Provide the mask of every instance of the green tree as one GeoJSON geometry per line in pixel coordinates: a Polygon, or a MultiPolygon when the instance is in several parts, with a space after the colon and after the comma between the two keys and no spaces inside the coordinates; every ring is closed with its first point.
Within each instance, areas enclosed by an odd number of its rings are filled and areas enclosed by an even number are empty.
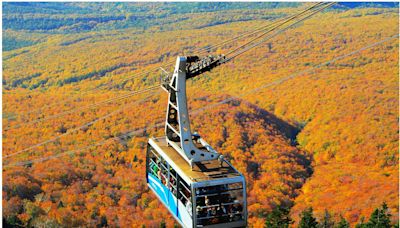
{"type": "Polygon", "coordinates": [[[281,228],[281,227],[285,228],[289,227],[289,225],[293,223],[290,217],[289,216],[289,209],[282,207],[277,207],[271,212],[267,214],[266,218],[265,227],[270,228],[281,228]]]}
{"type": "Polygon", "coordinates": [[[365,218],[366,217],[362,216],[360,222],[354,227],[357,228],[366,228],[367,226],[367,225],[365,222],[364,224],[365,218]]]}
{"type": "Polygon", "coordinates": [[[350,228],[350,224],[349,223],[346,219],[341,216],[340,215],[340,219],[339,223],[334,227],[337,228],[350,228]]]}
{"type": "Polygon", "coordinates": [[[363,217],[362,217],[360,222],[356,225],[356,228],[376,228],[374,227],[381,228],[388,228],[392,227],[390,219],[391,215],[388,211],[388,207],[386,203],[384,201],[381,208],[378,208],[374,210],[370,217],[369,221],[366,223],[364,222],[365,218],[363,217]]]}
{"type": "Polygon", "coordinates": [[[368,227],[391,227],[391,223],[390,219],[391,215],[388,211],[388,207],[386,203],[384,201],[381,208],[378,208],[372,213],[368,223],[367,222],[368,227]]]}
{"type": "Polygon", "coordinates": [[[298,227],[301,228],[316,228],[318,227],[318,223],[316,219],[316,218],[313,217],[313,211],[312,207],[309,208],[303,211],[301,215],[301,219],[298,227]]]}
{"type": "Polygon", "coordinates": [[[160,224],[160,228],[166,228],[166,223],[164,219],[163,218],[160,224]]]}
{"type": "Polygon", "coordinates": [[[103,215],[104,216],[101,216],[99,227],[107,227],[108,225],[107,217],[103,215]]]}
{"type": "Polygon", "coordinates": [[[324,217],[322,219],[321,224],[320,222],[319,227],[324,228],[333,228],[335,223],[334,222],[331,215],[328,211],[328,210],[325,209],[324,213],[324,217]]]}

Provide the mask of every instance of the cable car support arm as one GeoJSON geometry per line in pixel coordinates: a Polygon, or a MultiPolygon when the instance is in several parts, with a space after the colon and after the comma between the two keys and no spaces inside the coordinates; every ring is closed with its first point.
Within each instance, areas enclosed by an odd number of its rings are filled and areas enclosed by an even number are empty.
{"type": "Polygon", "coordinates": [[[169,146],[171,146],[189,163],[191,167],[197,162],[212,160],[217,159],[222,159],[222,155],[217,152],[197,134],[191,133],[189,116],[187,107],[186,84],[187,79],[195,77],[220,65],[226,62],[225,56],[221,55],[216,56],[208,56],[201,59],[196,56],[179,56],[177,59],[174,71],[172,77],[165,78],[162,84],[162,88],[166,90],[169,94],[168,99],[168,104],[166,116],[165,131],[167,141],[169,146]]]}

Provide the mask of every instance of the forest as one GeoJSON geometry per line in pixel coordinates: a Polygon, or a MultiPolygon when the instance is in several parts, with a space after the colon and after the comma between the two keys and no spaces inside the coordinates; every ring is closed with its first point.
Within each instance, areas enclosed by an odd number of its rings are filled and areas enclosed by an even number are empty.
{"type": "MultiPolygon", "coordinates": [[[[175,227],[179,226],[147,187],[145,175],[145,151],[148,137],[164,135],[164,121],[168,95],[160,89],[138,93],[158,83],[163,69],[172,73],[171,63],[180,55],[223,54],[247,41],[241,40],[204,53],[205,48],[300,11],[306,4],[292,3],[128,3],[3,3],[2,154],[3,225],[13,227],[175,227]]],[[[198,131],[206,141],[229,160],[246,178],[250,227],[399,227],[398,103],[399,80],[398,3],[361,3],[356,4],[339,4],[278,35],[266,43],[215,69],[187,82],[188,103],[193,131],[198,131]]]]}

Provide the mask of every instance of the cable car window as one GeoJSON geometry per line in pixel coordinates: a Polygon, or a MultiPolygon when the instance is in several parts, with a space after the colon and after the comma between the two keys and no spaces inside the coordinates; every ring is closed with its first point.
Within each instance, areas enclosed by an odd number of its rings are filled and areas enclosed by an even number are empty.
{"type": "Polygon", "coordinates": [[[177,175],[174,169],[173,170],[171,166],[170,168],[169,177],[168,185],[167,186],[168,188],[172,193],[176,198],[177,196],[177,175]]]}
{"type": "Polygon", "coordinates": [[[178,194],[178,198],[180,202],[184,205],[190,216],[192,216],[192,204],[191,191],[189,186],[183,179],[179,178],[178,194]]]}
{"type": "MultiPolygon", "coordinates": [[[[157,178],[166,186],[171,189],[173,187],[168,183],[172,182],[170,179],[171,176],[169,171],[173,170],[172,169],[166,161],[154,150],[150,147],[149,146],[148,155],[148,172],[152,174],[157,178]]],[[[176,190],[176,185],[175,188],[176,190]]]]}
{"type": "Polygon", "coordinates": [[[165,160],[161,158],[161,160],[159,164],[160,164],[160,170],[158,176],[161,181],[164,185],[167,185],[168,175],[169,168],[168,170],[168,168],[169,166],[165,160]]]}
{"type": "Polygon", "coordinates": [[[150,173],[152,174],[160,180],[161,180],[161,166],[160,168],[161,159],[159,155],[150,147],[148,147],[148,163],[147,165],[148,169],[148,173],[150,173]]]}
{"type": "Polygon", "coordinates": [[[148,149],[148,163],[147,165],[148,169],[148,173],[150,173],[153,175],[163,183],[171,192],[176,198],[177,196],[177,174],[175,170],[153,149],[149,146],[148,149]]]}
{"type": "Polygon", "coordinates": [[[215,224],[239,221],[244,220],[243,205],[244,207],[243,190],[243,183],[235,183],[231,184],[228,184],[204,187],[196,188],[196,205],[197,221],[197,225],[211,225],[215,224]]]}

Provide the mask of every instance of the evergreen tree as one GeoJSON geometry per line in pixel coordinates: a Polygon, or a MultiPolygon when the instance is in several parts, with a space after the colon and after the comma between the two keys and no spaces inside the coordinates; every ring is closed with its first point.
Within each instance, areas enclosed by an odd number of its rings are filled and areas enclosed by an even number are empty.
{"type": "Polygon", "coordinates": [[[325,209],[324,216],[322,219],[321,223],[320,223],[319,227],[324,228],[333,228],[335,223],[334,222],[331,215],[328,211],[328,210],[325,209]]]}
{"type": "Polygon", "coordinates": [[[271,213],[267,214],[266,218],[265,227],[270,228],[285,228],[289,227],[289,225],[293,223],[290,217],[289,216],[289,209],[282,207],[276,207],[271,213]]]}
{"type": "Polygon", "coordinates": [[[334,227],[337,228],[350,228],[350,224],[349,223],[346,219],[341,216],[340,215],[340,219],[339,223],[334,227]]]}
{"type": "Polygon", "coordinates": [[[376,210],[372,213],[368,223],[367,222],[368,227],[380,227],[384,228],[387,227],[391,227],[391,223],[390,219],[391,215],[388,211],[388,208],[386,203],[384,202],[381,209],[380,208],[374,209],[376,210]]]}
{"type": "Polygon", "coordinates": [[[381,208],[379,208],[375,209],[373,213],[372,213],[368,222],[366,223],[364,222],[365,218],[363,216],[361,219],[360,223],[356,224],[356,228],[388,228],[392,227],[390,219],[391,215],[388,211],[388,208],[386,203],[384,201],[381,208]]]}
{"type": "Polygon", "coordinates": [[[364,215],[363,217],[362,215],[361,220],[355,227],[356,228],[365,228],[368,226],[366,225],[368,224],[364,223],[365,219],[364,215]]]}
{"type": "Polygon", "coordinates": [[[162,220],[159,227],[162,228],[166,228],[166,223],[164,219],[162,219],[162,220]]]}
{"type": "Polygon", "coordinates": [[[107,227],[108,225],[107,217],[103,215],[102,217],[101,215],[100,223],[98,227],[107,227]]]}
{"type": "Polygon", "coordinates": [[[318,224],[319,223],[315,220],[317,219],[313,217],[313,211],[312,207],[310,207],[302,212],[301,216],[301,220],[298,227],[301,228],[317,228],[318,224]]]}

